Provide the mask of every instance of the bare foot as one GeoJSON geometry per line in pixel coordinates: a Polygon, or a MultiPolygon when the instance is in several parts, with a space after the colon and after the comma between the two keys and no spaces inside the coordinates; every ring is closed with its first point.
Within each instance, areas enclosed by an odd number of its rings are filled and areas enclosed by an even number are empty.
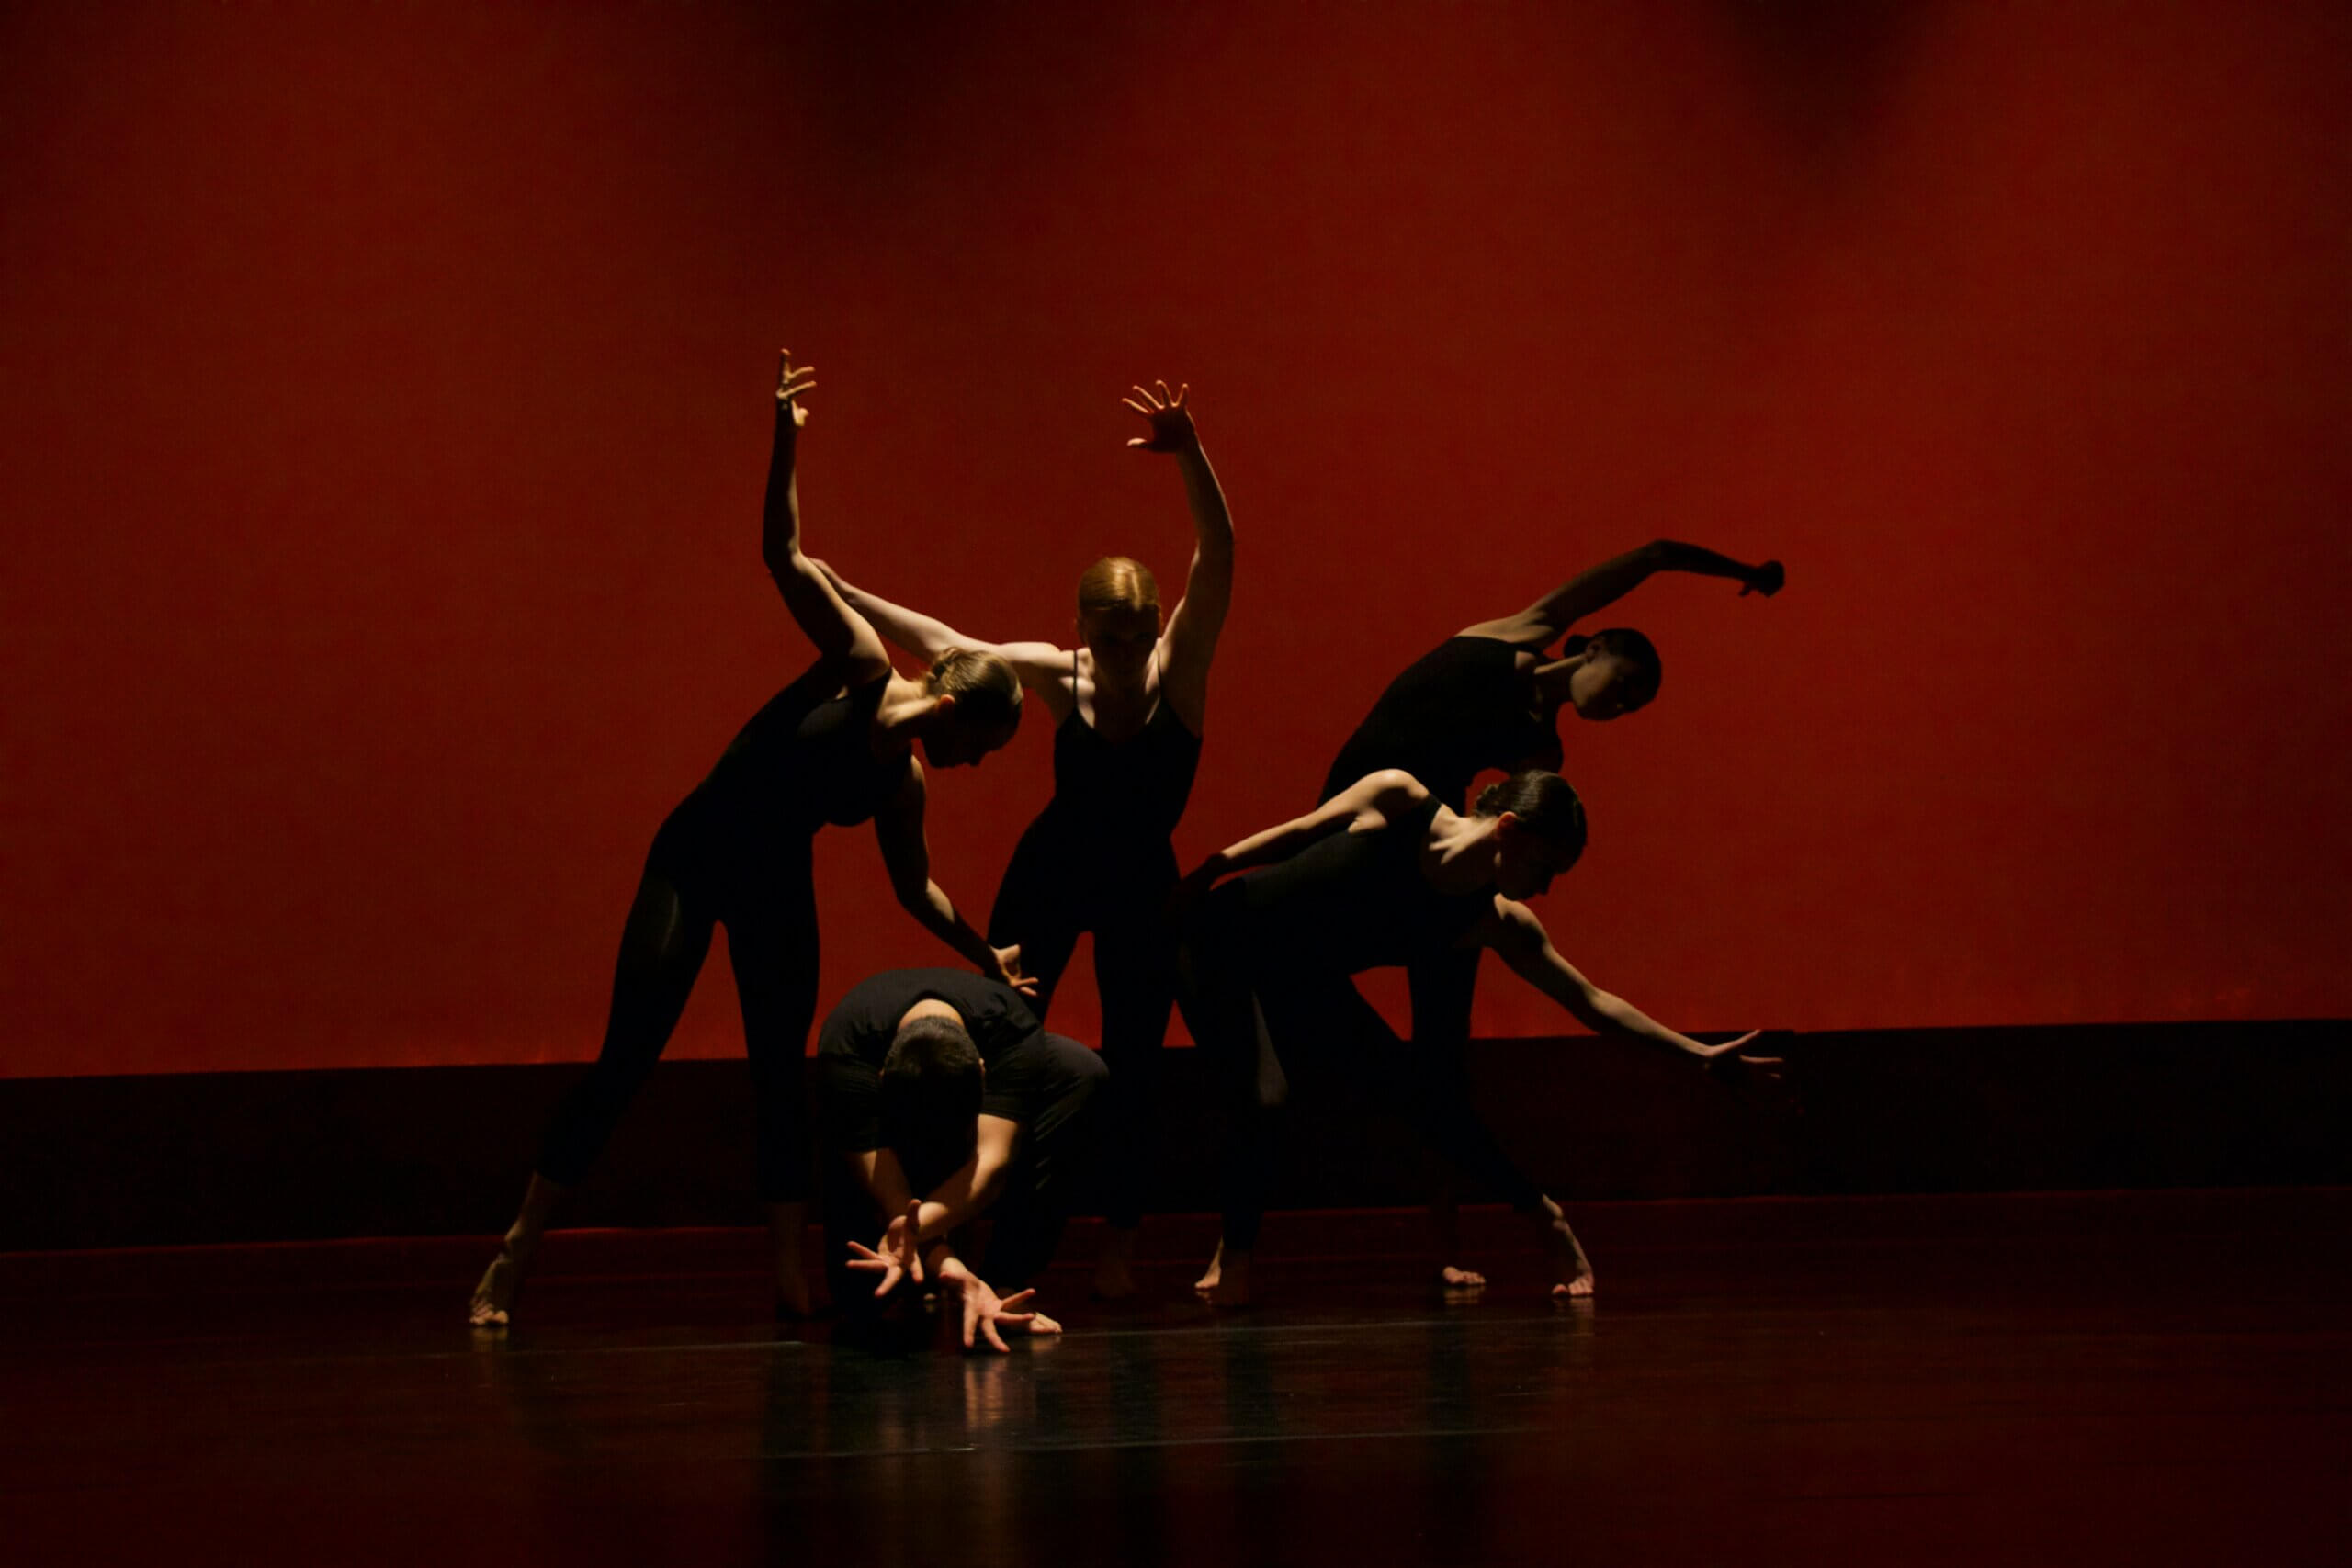
{"type": "Polygon", "coordinates": [[[508,1325],[514,1297],[566,1190],[563,1186],[534,1171],[517,1217],[502,1237],[501,1247],[477,1285],[469,1307],[469,1322],[477,1327],[503,1327],[508,1325]]]}
{"type": "Polygon", "coordinates": [[[509,1324],[513,1302],[521,1283],[522,1267],[509,1247],[504,1244],[488,1267],[473,1292],[469,1308],[469,1325],[478,1327],[503,1327],[509,1324]]]}
{"type": "Polygon", "coordinates": [[[1091,1292],[1095,1299],[1104,1301],[1125,1300],[1136,1294],[1137,1288],[1132,1273],[1131,1265],[1135,1238],[1135,1231],[1106,1228],[1098,1256],[1091,1292]]]}
{"type": "Polygon", "coordinates": [[[1192,1287],[1196,1293],[1205,1294],[1216,1289],[1220,1280],[1224,1248],[1221,1240],[1203,1273],[1192,1287]]]}
{"type": "Polygon", "coordinates": [[[1448,1265],[1441,1269],[1439,1278],[1442,1290],[1449,1294],[1468,1294],[1482,1292],[1487,1282],[1486,1277],[1479,1272],[1448,1265]]]}
{"type": "Polygon", "coordinates": [[[1194,1288],[1196,1293],[1213,1306],[1230,1308],[1248,1307],[1251,1303],[1250,1280],[1251,1254],[1238,1250],[1228,1253],[1220,1246],[1218,1253],[1194,1288]]]}
{"type": "Polygon", "coordinates": [[[1546,1221],[1547,1243],[1556,1280],[1550,1292],[1555,1299],[1579,1299],[1592,1297],[1596,1283],[1590,1265],[1566,1221],[1554,1204],[1552,1215],[1546,1221]]]}

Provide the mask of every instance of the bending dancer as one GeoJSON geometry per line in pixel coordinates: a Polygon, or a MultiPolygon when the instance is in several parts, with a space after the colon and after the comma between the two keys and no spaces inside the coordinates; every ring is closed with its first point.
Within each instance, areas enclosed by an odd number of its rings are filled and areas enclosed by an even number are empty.
{"type": "MultiPolygon", "coordinates": [[[[1368,773],[1391,767],[1408,773],[1448,807],[1461,811],[1473,779],[1482,772],[1560,767],[1563,753],[1555,726],[1564,708],[1587,720],[1606,721],[1637,711],[1657,696],[1662,671],[1657,649],[1643,633],[1624,626],[1570,636],[1571,627],[1619,600],[1658,571],[1679,571],[1736,580],[1742,591],[1771,596],[1783,585],[1784,570],[1777,560],[1751,566],[1692,545],[1661,539],[1594,566],[1514,615],[1465,626],[1397,675],[1343,746],[1324,781],[1320,798],[1327,801],[1368,773]],[[1566,637],[1558,659],[1546,651],[1566,637]]],[[[1408,966],[1413,1036],[1424,1074],[1452,1079],[1463,1074],[1480,950],[1474,946],[1431,955],[1408,966]]],[[[1474,1289],[1484,1280],[1459,1266],[1458,1225],[1453,1202],[1442,1198],[1431,1208],[1442,1283],[1474,1289]]]]}
{"type": "Polygon", "coordinates": [[[1018,949],[990,947],[930,877],[923,826],[925,782],[915,747],[936,767],[968,765],[1012,740],[1023,698],[1012,669],[992,653],[943,649],[920,682],[898,675],[873,627],[845,604],[802,550],[794,462],[812,372],[786,359],[778,371],[774,446],[764,506],[763,557],[795,620],[818,649],[818,660],[747,722],[707,776],[669,816],[656,834],[623,933],[600,1057],[556,1111],[519,1213],[471,1298],[472,1323],[502,1325],[562,1193],[581,1179],[661,1055],[691,992],[718,923],[725,923],[756,1095],[758,1185],[774,1229],[779,1309],[805,1314],[809,1296],[798,1250],[810,1176],[800,1094],[804,1045],[814,1008],[820,953],[809,844],[820,827],[872,821],[893,890],[907,911],[989,976],[1021,985],[1018,949]]]}
{"type": "Polygon", "coordinates": [[[1159,383],[1123,400],[1151,427],[1129,446],[1175,456],[1193,514],[1196,545],[1183,596],[1162,623],[1155,579],[1141,563],[1118,556],[1097,560],[1079,580],[1077,650],[1042,642],[987,643],[838,581],[843,598],[891,641],[927,659],[948,648],[977,649],[1002,655],[1055,715],[1055,795],[1023,835],[1001,885],[989,925],[990,942],[1018,947],[1038,983],[1037,1014],[1043,1018],[1080,931],[1091,931],[1103,1020],[1102,1052],[1113,1071],[1106,1097],[1106,1235],[1098,1262],[1094,1293],[1111,1299],[1133,1293],[1130,1263],[1152,1151],[1151,1094],[1174,992],[1173,938],[1164,908],[1178,874],[1170,837],[1186,804],[1200,754],[1210,667],[1231,593],[1234,538],[1228,512],[1185,402],[1188,389],[1159,383]]]}
{"type": "Polygon", "coordinates": [[[835,1305],[847,1314],[871,1312],[902,1280],[938,1280],[960,1298],[965,1348],[974,1347],[976,1328],[1000,1351],[1002,1327],[1057,1334],[1054,1320],[1022,1307],[1058,1244],[1073,1176],[1091,1135],[1090,1106],[1109,1074],[1098,1055],[1074,1040],[1046,1033],[1020,995],[1005,985],[957,970],[917,969],[879,974],[853,988],[820,1031],[827,1269],[835,1305]],[[956,1256],[949,1236],[958,1226],[993,1206],[994,1224],[981,1279],[956,1256]],[[880,1277],[869,1292],[858,1272],[880,1277]]]}
{"type": "Polygon", "coordinates": [[[1441,1153],[1542,1226],[1554,1258],[1555,1295],[1589,1295],[1593,1273],[1559,1206],[1508,1160],[1471,1106],[1462,1075],[1427,1072],[1427,1053],[1406,1048],[1349,978],[1367,967],[1409,964],[1444,953],[1494,947],[1511,968],[1593,1031],[1657,1044],[1741,1079],[1777,1079],[1779,1060],[1742,1054],[1755,1034],[1711,1046],[1674,1032],[1591,983],[1555,949],[1536,916],[1519,900],[1543,892],[1581,855],[1587,829],[1576,792],[1555,773],[1528,769],[1486,789],[1472,815],[1459,814],[1408,773],[1385,769],[1351,784],[1313,812],[1245,839],[1212,856],[1186,878],[1185,896],[1200,900],[1186,928],[1187,1016],[1204,1047],[1218,1053],[1234,1114],[1220,1250],[1195,1288],[1220,1306],[1248,1303],[1250,1268],[1274,1151],[1275,1124],[1288,1097],[1284,1058],[1311,1048],[1341,1055],[1420,1126],[1441,1153]],[[1218,877],[1239,869],[1249,874],[1216,886],[1218,877]]]}

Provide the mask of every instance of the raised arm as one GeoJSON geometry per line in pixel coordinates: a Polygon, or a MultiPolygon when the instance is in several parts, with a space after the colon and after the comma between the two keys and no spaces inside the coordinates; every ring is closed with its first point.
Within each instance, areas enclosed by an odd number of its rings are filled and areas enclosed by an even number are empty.
{"type": "Polygon", "coordinates": [[[811,367],[791,366],[787,350],[781,358],[775,397],[775,429],[763,509],[763,555],[791,615],[824,659],[842,661],[845,679],[854,682],[874,677],[888,669],[888,655],[871,625],[845,604],[818,566],[803,553],[797,487],[797,449],[798,435],[809,414],[797,400],[815,388],[811,367]]]}
{"type": "Polygon", "coordinates": [[[908,781],[874,816],[875,833],[896,897],[910,914],[986,976],[1034,997],[1037,983],[1019,970],[1019,947],[994,948],[964,919],[947,895],[930,876],[927,840],[923,826],[926,789],[921,764],[910,758],[908,781]]]}
{"type": "Polygon", "coordinates": [[[1023,686],[1046,697],[1057,720],[1064,716],[1072,682],[1070,651],[1045,642],[996,643],[967,636],[933,617],[899,605],[849,583],[825,561],[813,561],[849,608],[867,621],[885,640],[929,663],[952,649],[997,654],[1011,663],[1023,686]]]}
{"type": "Polygon", "coordinates": [[[1130,448],[1175,455],[1195,530],[1195,547],[1183,595],[1169,617],[1159,648],[1162,694],[1192,731],[1203,732],[1209,674],[1218,637],[1230,604],[1235,540],[1228,509],[1185,402],[1189,386],[1181,386],[1172,395],[1161,380],[1153,391],[1137,385],[1125,404],[1149,422],[1150,434],[1129,440],[1130,448]]]}
{"type": "Polygon", "coordinates": [[[1741,1051],[1758,1036],[1755,1031],[1721,1045],[1706,1045],[1657,1022],[1631,1003],[1592,984],[1555,948],[1539,919],[1524,904],[1497,897],[1494,912],[1479,926],[1475,941],[1494,948],[1513,971],[1566,1009],[1574,1017],[1594,1032],[1658,1045],[1703,1063],[1735,1064],[1763,1078],[1778,1078],[1780,1060],[1746,1055],[1741,1051]]]}
{"type": "Polygon", "coordinates": [[[1777,593],[1784,580],[1783,569],[1776,560],[1751,566],[1694,545],[1660,539],[1600,563],[1566,581],[1518,614],[1468,626],[1457,635],[1491,637],[1532,649],[1547,648],[1580,620],[1617,602],[1657,572],[1672,570],[1732,579],[1742,583],[1742,592],[1777,593]]]}
{"type": "Polygon", "coordinates": [[[1210,855],[1183,878],[1187,896],[1203,891],[1231,872],[1285,860],[1311,843],[1336,831],[1376,828],[1396,815],[1414,808],[1428,798],[1428,790],[1401,770],[1388,769],[1372,773],[1327,800],[1314,811],[1249,836],[1210,855]]]}

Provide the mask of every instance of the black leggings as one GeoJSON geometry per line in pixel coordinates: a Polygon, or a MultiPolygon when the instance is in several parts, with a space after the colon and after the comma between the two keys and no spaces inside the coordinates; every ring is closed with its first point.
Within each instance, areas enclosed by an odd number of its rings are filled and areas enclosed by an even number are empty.
{"type": "Polygon", "coordinates": [[[1175,996],[1175,936],[1163,910],[1177,879],[1173,851],[1163,841],[1143,853],[1105,858],[1102,848],[1042,817],[1023,834],[1001,883],[989,918],[989,939],[993,945],[1020,944],[1023,968],[1039,982],[1031,1010],[1044,1020],[1080,931],[1093,931],[1095,976],[1102,1010],[1102,1057],[1110,1070],[1101,1117],[1102,1213],[1113,1225],[1130,1229],[1138,1224],[1155,1150],[1157,1125],[1151,1112],[1167,1026],[1175,996]]]}
{"type": "Polygon", "coordinates": [[[802,1086],[806,1043],[817,998],[820,941],[807,836],[729,832],[691,796],[658,832],[623,931],[605,1033],[598,1059],[560,1102],[544,1138],[537,1169],[550,1180],[572,1186],[583,1178],[667,1045],[707,954],[715,925],[725,923],[753,1086],[759,1195],[769,1203],[807,1200],[811,1179],[802,1086]]]}
{"type": "MultiPolygon", "coordinates": [[[[1111,1077],[1097,1054],[1073,1040],[1046,1032],[1043,1037],[1057,1067],[1036,1110],[1021,1130],[1015,1154],[992,1210],[990,1242],[978,1273],[1002,1295],[1033,1282],[1052,1260],[1079,1185],[1097,1151],[1101,1132],[1096,1112],[1111,1077]]],[[[874,1309],[874,1275],[848,1268],[850,1241],[872,1246],[887,1224],[856,1174],[849,1154],[829,1150],[825,1156],[823,1215],[827,1275],[835,1306],[852,1316],[874,1309]]]]}
{"type": "MultiPolygon", "coordinates": [[[[1452,948],[1427,955],[1407,965],[1411,1008],[1412,1041],[1432,1071],[1465,1072],[1461,1060],[1469,1042],[1476,977],[1483,948],[1452,948]]],[[[1363,774],[1336,762],[1317,798],[1322,804],[1355,783],[1363,774]]],[[[1458,812],[1464,808],[1460,791],[1447,798],[1440,792],[1444,803],[1458,812]]],[[[1402,761],[1392,760],[1385,765],[1410,768],[1402,761]]],[[[1344,763],[1355,749],[1351,746],[1341,759],[1344,763]]]]}
{"type": "MultiPolygon", "coordinates": [[[[1542,1192],[1505,1155],[1472,1105],[1464,1052],[1406,1046],[1345,974],[1287,976],[1250,981],[1229,974],[1203,976],[1204,984],[1187,999],[1187,1018],[1198,1041],[1215,1055],[1230,1119],[1225,1160],[1223,1239],[1234,1251],[1252,1249],[1273,1177],[1281,1122],[1288,1103],[1289,1082],[1281,1055],[1314,1055],[1331,1069],[1364,1077],[1385,1103],[1410,1122],[1478,1188],[1524,1212],[1538,1206],[1542,1192]]],[[[1458,978],[1462,965],[1438,971],[1458,978]]],[[[1476,949],[1467,971],[1475,976],[1476,949]]]]}

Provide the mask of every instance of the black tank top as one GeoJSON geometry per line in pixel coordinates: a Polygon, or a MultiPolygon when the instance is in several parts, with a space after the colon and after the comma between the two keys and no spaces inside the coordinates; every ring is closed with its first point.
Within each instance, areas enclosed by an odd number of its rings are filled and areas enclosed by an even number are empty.
{"type": "Polygon", "coordinates": [[[1342,748],[1327,776],[1320,798],[1328,800],[1367,774],[1389,767],[1408,772],[1442,803],[1460,810],[1471,779],[1485,769],[1512,770],[1527,764],[1557,770],[1562,755],[1556,733],[1538,716],[1532,681],[1517,666],[1518,646],[1496,638],[1456,636],[1419,660],[1394,680],[1342,748]]]}
{"type": "Polygon", "coordinates": [[[1195,774],[1203,743],[1178,716],[1164,692],[1141,730],[1123,741],[1109,742],[1080,714],[1076,703],[1056,730],[1054,748],[1055,795],[1046,810],[1068,827],[1085,833],[1110,854],[1129,847],[1148,849],[1166,843],[1182,815],[1195,774]]]}
{"type": "Polygon", "coordinates": [[[905,782],[909,763],[905,757],[877,758],[871,749],[872,726],[888,682],[888,672],[836,694],[838,676],[822,662],[777,694],[739,732],[696,793],[779,829],[796,829],[812,833],[828,823],[845,827],[865,821],[905,782]]]}
{"type": "Polygon", "coordinates": [[[1334,831],[1283,862],[1247,873],[1215,888],[1202,911],[1216,957],[1257,974],[1303,971],[1354,973],[1368,968],[1402,965],[1453,945],[1493,907],[1493,889],[1447,895],[1431,886],[1420,867],[1420,854],[1441,802],[1433,795],[1421,807],[1371,832],[1334,831]]]}

